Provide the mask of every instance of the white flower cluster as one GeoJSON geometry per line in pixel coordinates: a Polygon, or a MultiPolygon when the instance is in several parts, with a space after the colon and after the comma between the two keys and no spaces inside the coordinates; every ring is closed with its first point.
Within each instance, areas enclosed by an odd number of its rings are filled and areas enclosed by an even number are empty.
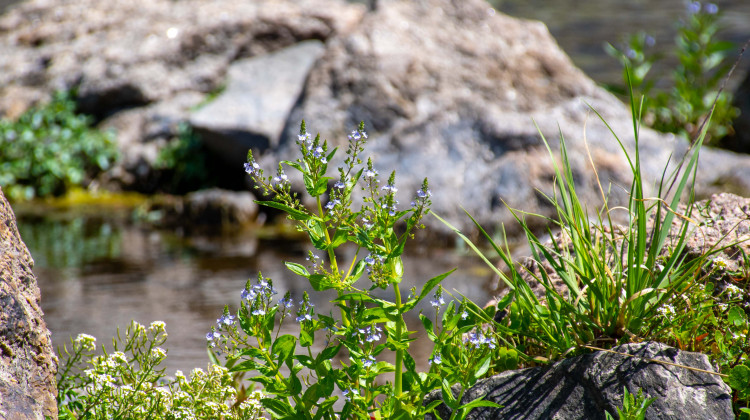
{"type": "Polygon", "coordinates": [[[238,396],[231,373],[222,366],[212,365],[206,370],[194,369],[188,378],[180,371],[176,371],[174,380],[167,380],[159,367],[168,354],[163,348],[159,347],[167,339],[164,322],[156,321],[146,329],[143,325],[133,322],[127,331],[125,341],[129,346],[121,346],[128,351],[117,351],[102,355],[84,355],[82,351],[93,352],[96,347],[96,338],[82,333],[73,341],[75,354],[81,357],[79,365],[87,366],[78,377],[60,377],[64,389],[72,390],[61,404],[61,411],[70,410],[78,417],[86,411],[86,418],[97,419],[126,418],[145,418],[161,420],[190,420],[222,418],[226,420],[255,419],[264,418],[260,400],[263,396],[259,391],[253,392],[238,404],[238,396]]]}

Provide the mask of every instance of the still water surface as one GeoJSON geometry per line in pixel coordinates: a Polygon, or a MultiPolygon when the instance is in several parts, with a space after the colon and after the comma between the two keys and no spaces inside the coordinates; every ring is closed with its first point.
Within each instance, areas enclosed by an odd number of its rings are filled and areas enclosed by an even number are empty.
{"type": "MultiPolygon", "coordinates": [[[[154,230],[129,222],[129,212],[103,211],[81,215],[76,209],[50,217],[19,214],[19,229],[35,260],[35,271],[42,294],[42,307],[56,347],[67,342],[71,336],[84,332],[96,336],[101,344],[108,344],[118,325],[123,331],[132,318],[145,325],[155,320],[166,321],[169,338],[166,344],[169,354],[167,360],[168,372],[178,369],[188,371],[194,367],[205,367],[207,362],[205,335],[221,314],[225,303],[235,310],[247,278],[256,278],[259,270],[273,279],[280,298],[288,289],[296,299],[301,299],[303,291],[310,290],[306,279],[295,276],[284,267],[282,261],[293,261],[304,264],[304,255],[308,249],[302,241],[287,239],[262,239],[256,230],[213,236],[182,236],[173,231],[154,230]]],[[[454,250],[428,248],[425,244],[413,248],[405,260],[406,278],[402,290],[421,286],[427,279],[454,268],[461,269],[443,283],[448,291],[456,290],[481,303],[488,301],[491,272],[474,257],[463,255],[454,250]]],[[[428,341],[420,340],[413,352],[414,358],[427,360],[432,347],[428,341]]],[[[333,309],[325,298],[315,301],[317,313],[326,313],[333,309]]],[[[432,312],[428,305],[421,307],[428,313],[432,312]]],[[[287,333],[298,333],[291,329],[287,333]]]]}

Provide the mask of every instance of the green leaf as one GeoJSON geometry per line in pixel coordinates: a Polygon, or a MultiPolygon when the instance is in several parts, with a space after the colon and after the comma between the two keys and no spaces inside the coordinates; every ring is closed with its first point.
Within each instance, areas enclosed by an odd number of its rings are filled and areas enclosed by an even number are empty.
{"type": "Polygon", "coordinates": [[[331,239],[331,243],[328,249],[334,249],[345,243],[348,239],[348,231],[340,228],[336,230],[335,235],[331,239]]]}
{"type": "Polygon", "coordinates": [[[475,372],[475,374],[476,378],[480,378],[486,374],[489,369],[490,364],[491,354],[488,354],[481,360],[478,367],[475,372]]]}
{"type": "Polygon", "coordinates": [[[362,275],[366,269],[367,265],[364,260],[360,260],[355,266],[352,272],[347,279],[347,285],[351,285],[355,283],[362,275]]]}
{"type": "Polygon", "coordinates": [[[428,335],[428,337],[431,341],[436,342],[437,342],[438,338],[434,332],[433,327],[433,322],[428,318],[422,314],[420,312],[419,317],[428,335]]]}
{"type": "Polygon", "coordinates": [[[293,354],[296,346],[296,337],[287,334],[279,337],[275,340],[272,346],[272,353],[276,355],[277,360],[286,360],[290,358],[293,354]]]}
{"type": "Polygon", "coordinates": [[[286,267],[291,271],[296,274],[300,276],[308,278],[310,275],[307,269],[303,266],[299,264],[290,262],[285,262],[286,267]]]}
{"type": "Polygon", "coordinates": [[[501,408],[502,406],[496,403],[479,399],[472,401],[459,407],[459,409],[471,409],[477,407],[488,407],[501,408]]]}
{"type": "Polygon", "coordinates": [[[314,274],[309,276],[309,281],[311,285],[315,291],[322,291],[332,289],[335,287],[335,284],[329,280],[327,276],[320,274],[314,274]]]}
{"type": "Polygon", "coordinates": [[[314,185],[312,178],[305,176],[305,184],[307,192],[313,197],[317,197],[325,193],[327,190],[328,181],[334,178],[330,177],[320,177],[314,185]]]}
{"type": "Polygon", "coordinates": [[[284,160],[286,161],[281,161],[281,163],[289,166],[296,169],[301,172],[304,173],[304,171],[302,167],[298,162],[292,161],[288,161],[284,160]]]}
{"type": "Polygon", "coordinates": [[[273,208],[286,212],[292,219],[301,221],[305,221],[311,218],[311,215],[303,211],[298,210],[290,207],[281,203],[276,202],[272,201],[258,201],[254,201],[260,205],[273,208]]]}
{"type": "Polygon", "coordinates": [[[409,302],[402,307],[403,308],[402,313],[406,312],[413,308],[419,302],[424,299],[427,295],[431,293],[434,288],[443,280],[457,269],[454,269],[447,272],[432,278],[426,282],[421,291],[419,296],[415,299],[409,302]]]}
{"type": "Polygon", "coordinates": [[[748,393],[750,390],[750,367],[743,365],[736,365],[729,373],[729,384],[731,388],[737,390],[741,393],[748,393]]]}
{"type": "Polygon", "coordinates": [[[736,306],[732,305],[728,313],[728,321],[736,326],[741,326],[747,324],[747,319],[746,315],[743,310],[736,306]]]}
{"type": "Polygon", "coordinates": [[[443,400],[447,406],[453,410],[457,410],[458,403],[455,398],[452,391],[450,383],[448,382],[446,378],[443,378],[441,382],[441,388],[443,400]]]}
{"type": "Polygon", "coordinates": [[[285,417],[292,416],[294,412],[292,408],[286,403],[279,400],[268,398],[262,398],[261,402],[264,408],[275,418],[281,418],[285,417]]]}
{"type": "Polygon", "coordinates": [[[249,371],[258,370],[260,364],[252,360],[247,360],[236,365],[229,369],[230,372],[242,372],[249,371]]]}
{"type": "Polygon", "coordinates": [[[318,356],[316,360],[318,363],[324,360],[329,360],[336,356],[339,352],[342,346],[340,343],[339,345],[338,345],[334,347],[328,347],[323,350],[318,356]]]}
{"type": "Polygon", "coordinates": [[[304,328],[303,327],[300,331],[300,345],[303,347],[307,347],[311,346],[314,342],[314,337],[308,329],[304,328]]]}

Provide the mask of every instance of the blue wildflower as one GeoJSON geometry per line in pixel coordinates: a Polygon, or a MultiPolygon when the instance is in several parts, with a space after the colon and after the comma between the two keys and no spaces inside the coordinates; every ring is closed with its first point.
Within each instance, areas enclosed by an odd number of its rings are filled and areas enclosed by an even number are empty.
{"type": "Polygon", "coordinates": [[[234,316],[230,314],[224,314],[226,315],[222,315],[218,320],[217,318],[217,323],[220,327],[222,324],[228,326],[233,324],[235,320],[235,316],[234,316]]]}
{"type": "Polygon", "coordinates": [[[429,197],[431,194],[430,190],[428,188],[427,190],[419,189],[417,192],[417,197],[422,199],[425,198],[429,197]]]}
{"type": "Polygon", "coordinates": [[[257,162],[253,160],[252,162],[248,162],[244,163],[244,171],[250,175],[259,176],[260,174],[260,167],[257,163],[257,162]]]}
{"type": "Polygon", "coordinates": [[[368,368],[372,366],[375,362],[376,361],[375,358],[370,355],[368,355],[363,361],[363,366],[366,368],[368,368]]]}

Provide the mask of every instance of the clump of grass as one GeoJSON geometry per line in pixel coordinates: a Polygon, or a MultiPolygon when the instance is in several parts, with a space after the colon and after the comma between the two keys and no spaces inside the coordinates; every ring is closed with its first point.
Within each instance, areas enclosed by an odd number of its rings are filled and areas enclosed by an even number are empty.
{"type": "Polygon", "coordinates": [[[506,272],[500,270],[465,235],[453,228],[460,237],[485,260],[507,286],[507,294],[489,311],[476,311],[516,349],[526,365],[549,362],[571,355],[627,343],[657,340],[685,349],[688,342],[695,349],[706,352],[735,391],[737,410],[746,410],[750,396],[750,352],[746,312],[739,306],[746,294],[736,287],[717,292],[711,279],[717,275],[717,254],[725,248],[714,247],[696,258],[687,258],[686,243],[697,224],[691,217],[694,210],[694,188],[699,152],[709,128],[707,122],[698,137],[671,174],[666,171],[655,187],[656,197],[648,197],[645,193],[639,149],[639,135],[644,106],[631,99],[635,148],[631,154],[617,135],[598,113],[599,117],[610,130],[625,155],[633,176],[627,207],[611,207],[601,186],[603,205],[592,217],[577,195],[564,137],[560,139],[560,166],[547,140],[542,136],[553,162],[556,178],[554,193],[546,197],[557,211],[557,217],[551,218],[511,209],[531,248],[530,262],[520,264],[512,258],[507,243],[503,248],[472,218],[476,226],[497,255],[507,266],[506,272]],[[543,217],[548,225],[547,233],[554,240],[545,242],[531,229],[530,217],[543,217]],[[614,211],[627,211],[628,225],[621,228],[614,226],[612,215],[614,211]],[[681,209],[679,200],[685,197],[688,203],[681,209]],[[532,287],[535,283],[541,287],[541,293],[532,287]]]}

